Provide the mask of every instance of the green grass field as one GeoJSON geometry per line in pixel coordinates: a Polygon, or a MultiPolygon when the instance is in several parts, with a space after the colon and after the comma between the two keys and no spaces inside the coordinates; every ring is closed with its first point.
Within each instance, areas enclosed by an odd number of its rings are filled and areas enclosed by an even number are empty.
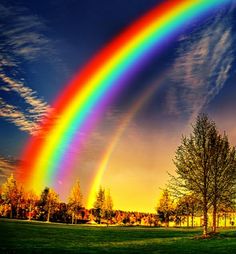
{"type": "Polygon", "coordinates": [[[102,227],[81,225],[69,225],[34,222],[6,220],[0,220],[0,253],[228,253],[235,253],[236,249],[236,229],[220,230],[220,234],[216,237],[211,239],[198,239],[194,236],[201,235],[200,229],[172,229],[140,227],[102,227]]]}

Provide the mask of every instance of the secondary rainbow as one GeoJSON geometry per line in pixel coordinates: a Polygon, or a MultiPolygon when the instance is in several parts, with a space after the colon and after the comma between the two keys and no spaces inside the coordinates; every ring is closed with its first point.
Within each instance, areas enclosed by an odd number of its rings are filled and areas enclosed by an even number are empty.
{"type": "Polygon", "coordinates": [[[200,17],[207,12],[230,2],[230,0],[170,0],[164,2],[151,10],[125,30],[122,34],[118,36],[94,57],[72,80],[64,91],[60,95],[53,105],[54,110],[50,113],[49,117],[42,122],[40,133],[36,136],[31,138],[26,147],[22,156],[23,163],[19,166],[19,170],[20,180],[25,183],[28,187],[38,192],[42,190],[46,185],[51,186],[55,182],[69,174],[71,169],[63,166],[65,162],[71,159],[68,150],[71,143],[80,141],[74,137],[82,128],[85,132],[91,125],[92,110],[99,114],[106,103],[113,97],[115,92],[129,82],[126,82],[131,74],[146,61],[162,48],[168,40],[196,18],[200,17]]]}
{"type": "MultiPolygon", "coordinates": [[[[112,138],[109,143],[101,159],[96,171],[96,174],[91,185],[91,186],[87,202],[87,208],[91,208],[93,207],[93,203],[96,196],[98,190],[101,184],[102,179],[105,172],[109,164],[109,162],[115,149],[121,138],[124,134],[127,128],[132,120],[138,112],[152,96],[154,96],[155,92],[157,91],[164,79],[164,76],[162,76],[157,79],[151,83],[148,87],[143,93],[140,99],[135,101],[131,106],[129,110],[122,119],[120,123],[113,133],[112,138]]],[[[166,72],[163,72],[162,75],[165,75],[166,72]]]]}

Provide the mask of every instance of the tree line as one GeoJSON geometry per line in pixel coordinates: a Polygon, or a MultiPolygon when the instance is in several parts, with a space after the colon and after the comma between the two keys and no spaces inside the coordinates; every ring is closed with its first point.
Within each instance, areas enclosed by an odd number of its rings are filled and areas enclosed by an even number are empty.
{"type": "Polygon", "coordinates": [[[82,223],[92,223],[111,225],[109,224],[128,225],[139,225],[158,226],[158,219],[155,214],[123,211],[113,209],[113,203],[110,191],[100,187],[97,193],[94,204],[93,209],[86,209],[83,205],[83,199],[79,182],[78,180],[72,188],[67,203],[61,202],[57,193],[51,188],[45,187],[40,196],[37,196],[33,191],[25,191],[21,184],[18,183],[12,173],[9,178],[2,185],[0,189],[0,217],[14,219],[35,220],[49,222],[69,223],[73,224],[82,223]]]}
{"type": "Polygon", "coordinates": [[[34,219],[46,221],[54,221],[70,223],[85,222],[91,222],[111,224],[140,224],[156,226],[164,225],[168,226],[170,221],[174,221],[176,225],[181,225],[185,219],[187,222],[187,226],[193,226],[193,218],[197,215],[202,217],[203,235],[207,236],[209,232],[208,225],[209,214],[211,214],[213,221],[212,230],[215,234],[217,226],[217,219],[221,213],[226,214],[235,210],[236,186],[236,152],[235,147],[231,146],[226,133],[221,134],[217,128],[215,122],[209,119],[207,115],[202,114],[197,117],[196,121],[192,127],[193,129],[189,136],[182,136],[181,143],[177,149],[173,161],[175,168],[174,174],[169,174],[170,180],[159,201],[156,210],[157,214],[149,214],[134,212],[114,211],[112,198],[109,190],[100,187],[96,196],[93,208],[89,210],[84,207],[79,181],[77,181],[71,190],[67,203],[60,202],[58,194],[53,189],[46,187],[38,198],[33,192],[26,192],[20,184],[18,184],[12,174],[0,188],[0,216],[12,218],[34,219]]]}

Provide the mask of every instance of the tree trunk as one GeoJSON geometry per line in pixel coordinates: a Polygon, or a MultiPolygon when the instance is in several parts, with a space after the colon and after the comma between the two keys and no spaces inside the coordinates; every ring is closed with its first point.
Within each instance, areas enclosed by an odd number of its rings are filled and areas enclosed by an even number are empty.
{"type": "Polygon", "coordinates": [[[10,215],[10,219],[14,218],[13,217],[13,211],[11,210],[13,210],[11,206],[10,215]]]}
{"type": "Polygon", "coordinates": [[[31,220],[32,210],[32,206],[30,202],[29,211],[29,216],[28,220],[30,221],[31,220]]]}
{"type": "Polygon", "coordinates": [[[189,227],[189,215],[187,215],[187,227],[189,227]]]}
{"type": "Polygon", "coordinates": [[[225,212],[224,217],[224,226],[226,229],[226,217],[227,217],[225,212]]]}
{"type": "Polygon", "coordinates": [[[191,217],[192,219],[192,229],[194,226],[194,217],[193,213],[191,217]]]}
{"type": "Polygon", "coordinates": [[[72,212],[72,224],[74,224],[74,212],[72,212]]]}
{"type": "Polygon", "coordinates": [[[166,217],[165,223],[165,227],[169,227],[169,217],[166,217]]]}
{"type": "Polygon", "coordinates": [[[51,221],[50,220],[50,216],[51,208],[49,206],[47,218],[47,222],[51,221]]]}
{"type": "Polygon", "coordinates": [[[219,224],[220,216],[221,215],[217,214],[217,227],[219,228],[220,225],[219,224]]]}
{"type": "Polygon", "coordinates": [[[217,232],[216,231],[216,222],[217,210],[216,212],[217,209],[215,203],[213,206],[213,215],[212,213],[213,219],[212,217],[213,221],[212,228],[213,233],[217,232]]]}
{"type": "Polygon", "coordinates": [[[208,208],[204,207],[203,214],[203,235],[206,236],[207,236],[208,230],[208,222],[207,213],[207,209],[208,208]]]}

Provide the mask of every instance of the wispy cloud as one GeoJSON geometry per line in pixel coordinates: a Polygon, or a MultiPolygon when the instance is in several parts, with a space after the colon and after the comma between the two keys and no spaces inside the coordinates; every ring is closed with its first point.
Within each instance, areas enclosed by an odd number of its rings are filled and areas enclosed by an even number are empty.
{"type": "Polygon", "coordinates": [[[227,17],[223,17],[222,14],[217,16],[212,22],[211,20],[207,26],[205,23],[205,28],[201,29],[181,38],[180,43],[180,47],[178,51],[178,56],[175,61],[173,66],[173,70],[170,75],[171,77],[171,83],[174,84],[169,90],[167,94],[167,112],[174,115],[187,114],[191,121],[219,92],[225,84],[228,79],[234,59],[233,49],[234,43],[234,39],[232,33],[232,28],[230,24],[230,12],[227,17]]]}
{"type": "Polygon", "coordinates": [[[35,15],[31,15],[27,9],[22,7],[17,7],[7,6],[0,3],[1,20],[2,20],[0,28],[1,35],[2,39],[0,45],[1,50],[2,48],[1,54],[6,57],[5,62],[6,64],[15,65],[18,63],[17,57],[20,57],[24,59],[29,61],[34,60],[40,56],[44,54],[49,54],[51,55],[55,52],[50,44],[51,41],[42,32],[46,30],[46,26],[42,20],[42,19],[35,15]]]}
{"type": "Polygon", "coordinates": [[[43,117],[44,117],[49,113],[50,109],[49,105],[42,99],[38,98],[37,94],[31,88],[27,87],[20,82],[12,79],[8,77],[4,74],[0,73],[0,80],[3,82],[4,86],[0,87],[0,89],[8,93],[16,92],[24,101],[27,107],[21,108],[23,107],[13,105],[6,102],[0,96],[0,117],[4,118],[10,122],[15,124],[20,130],[28,132],[33,135],[39,131],[39,123],[43,117]]]}
{"type": "Polygon", "coordinates": [[[0,20],[0,87],[1,94],[0,99],[0,117],[2,117],[8,121],[15,124],[20,130],[29,132],[32,135],[36,133],[39,127],[38,124],[42,118],[47,114],[50,108],[47,102],[34,91],[24,79],[24,71],[22,71],[22,63],[29,63],[33,61],[37,61],[40,57],[50,60],[59,61],[54,49],[52,41],[42,32],[48,29],[40,17],[30,14],[28,9],[21,7],[13,7],[9,5],[0,4],[0,11],[1,15],[0,20]]]}

